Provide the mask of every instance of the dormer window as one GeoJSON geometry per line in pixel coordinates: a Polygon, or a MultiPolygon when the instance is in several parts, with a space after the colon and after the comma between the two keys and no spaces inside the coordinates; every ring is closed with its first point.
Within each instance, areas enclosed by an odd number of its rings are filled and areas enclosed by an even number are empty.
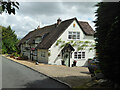
{"type": "Polygon", "coordinates": [[[26,42],[27,44],[30,39],[27,39],[26,42]]]}
{"type": "Polygon", "coordinates": [[[68,39],[73,40],[79,40],[80,38],[80,32],[75,32],[69,31],[68,34],[68,39]]]}
{"type": "Polygon", "coordinates": [[[35,43],[40,43],[42,41],[42,37],[38,37],[35,39],[35,43]]]}

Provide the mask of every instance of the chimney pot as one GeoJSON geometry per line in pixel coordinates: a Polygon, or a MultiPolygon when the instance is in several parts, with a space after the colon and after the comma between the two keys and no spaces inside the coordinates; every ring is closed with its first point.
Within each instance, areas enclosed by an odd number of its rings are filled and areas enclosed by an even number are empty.
{"type": "Polygon", "coordinates": [[[57,20],[57,25],[59,25],[60,24],[62,20],[59,18],[57,20]]]}
{"type": "Polygon", "coordinates": [[[40,25],[38,25],[37,29],[40,29],[40,25]]]}

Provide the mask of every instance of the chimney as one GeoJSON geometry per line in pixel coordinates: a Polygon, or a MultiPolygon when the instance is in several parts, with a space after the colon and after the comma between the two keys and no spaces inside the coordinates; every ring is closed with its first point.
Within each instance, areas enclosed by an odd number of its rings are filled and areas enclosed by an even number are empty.
{"type": "Polygon", "coordinates": [[[57,25],[59,25],[60,24],[62,20],[59,18],[57,20],[57,25]]]}
{"type": "Polygon", "coordinates": [[[40,25],[38,25],[37,29],[40,29],[40,25]]]}

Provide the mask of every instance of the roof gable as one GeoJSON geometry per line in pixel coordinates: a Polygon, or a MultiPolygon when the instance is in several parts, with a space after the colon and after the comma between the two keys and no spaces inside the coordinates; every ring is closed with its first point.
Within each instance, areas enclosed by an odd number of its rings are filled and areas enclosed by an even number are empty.
{"type": "Polygon", "coordinates": [[[88,22],[82,21],[78,21],[76,17],[75,19],[76,21],[79,26],[82,30],[85,35],[93,36],[95,32],[94,31],[91,26],[90,26],[88,22]]]}

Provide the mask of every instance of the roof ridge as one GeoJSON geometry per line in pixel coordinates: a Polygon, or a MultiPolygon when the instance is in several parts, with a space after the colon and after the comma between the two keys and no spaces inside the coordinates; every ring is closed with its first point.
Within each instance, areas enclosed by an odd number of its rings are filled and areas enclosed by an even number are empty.
{"type": "MultiPolygon", "coordinates": [[[[38,29],[33,30],[33,31],[46,28],[57,24],[55,22],[54,24],[48,25],[38,29]]],[[[74,18],[68,19],[65,20],[60,23],[64,22],[75,19],[77,18],[75,16],[74,18]]]]}
{"type": "Polygon", "coordinates": [[[74,18],[68,19],[65,20],[60,23],[65,22],[71,20],[75,20],[76,18],[75,16],[74,18]]]}
{"type": "Polygon", "coordinates": [[[89,23],[86,21],[79,21],[77,22],[84,23],[89,23]]]}

